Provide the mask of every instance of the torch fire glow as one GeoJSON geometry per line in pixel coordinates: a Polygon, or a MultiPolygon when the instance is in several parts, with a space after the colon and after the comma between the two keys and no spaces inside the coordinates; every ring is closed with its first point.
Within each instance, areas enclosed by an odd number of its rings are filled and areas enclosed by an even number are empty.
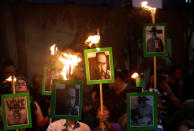
{"type": "Polygon", "coordinates": [[[147,5],[149,3],[147,1],[143,1],[141,4],[142,8],[146,9],[147,10],[151,11],[152,21],[153,24],[155,24],[155,18],[156,8],[150,7],[147,5]]]}
{"type": "Polygon", "coordinates": [[[139,74],[135,72],[135,74],[134,72],[131,76],[132,79],[135,79],[139,77],[139,74]]]}
{"type": "Polygon", "coordinates": [[[5,80],[8,81],[12,82],[12,86],[13,94],[15,94],[15,85],[16,77],[14,76],[11,76],[5,80]]]}
{"type": "Polygon", "coordinates": [[[95,44],[99,43],[100,39],[100,36],[98,35],[92,35],[94,36],[89,36],[87,40],[85,41],[85,45],[86,43],[90,48],[93,44],[97,45],[95,44]]]}
{"type": "Polygon", "coordinates": [[[55,44],[50,47],[51,55],[55,55],[58,49],[55,45],[55,44]]]}
{"type": "Polygon", "coordinates": [[[148,10],[150,10],[150,11],[155,13],[156,12],[156,8],[150,7],[147,5],[149,3],[147,1],[143,1],[141,4],[142,7],[148,10]]]}
{"type": "Polygon", "coordinates": [[[59,59],[64,65],[63,69],[61,73],[62,76],[63,74],[63,78],[66,80],[68,80],[70,76],[71,75],[72,75],[74,68],[74,67],[78,65],[78,64],[81,60],[81,58],[80,58],[76,55],[69,54],[65,53],[62,53],[62,55],[59,59]]]}
{"type": "MultiPolygon", "coordinates": [[[[12,76],[10,76],[10,77],[5,80],[11,82],[12,81],[12,76]]],[[[15,78],[13,80],[16,81],[16,77],[13,76],[15,78]]]]}

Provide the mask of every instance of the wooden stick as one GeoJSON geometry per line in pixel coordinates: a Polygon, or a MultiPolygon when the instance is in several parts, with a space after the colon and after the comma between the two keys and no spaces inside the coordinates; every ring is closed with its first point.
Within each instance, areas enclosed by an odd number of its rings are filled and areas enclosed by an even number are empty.
{"type": "Polygon", "coordinates": [[[15,85],[14,76],[11,76],[12,82],[12,86],[13,94],[15,94],[15,85]]]}
{"type": "MultiPolygon", "coordinates": [[[[156,65],[156,56],[154,56],[154,88],[156,89],[157,82],[157,78],[156,65]]],[[[155,23],[155,11],[151,10],[152,22],[154,25],[155,23]]]]}
{"type": "MultiPolygon", "coordinates": [[[[101,114],[104,114],[103,105],[103,94],[102,87],[102,83],[100,83],[100,100],[101,110],[101,114]]],[[[104,131],[105,127],[104,123],[101,121],[100,123],[102,130],[103,131],[104,131]]]]}
{"type": "Polygon", "coordinates": [[[103,113],[103,94],[102,87],[102,83],[100,83],[100,99],[101,109],[101,113],[103,113]]]}
{"type": "Polygon", "coordinates": [[[155,11],[152,10],[151,13],[152,19],[152,23],[155,24],[155,11]]]}
{"type": "Polygon", "coordinates": [[[156,65],[156,56],[154,56],[154,89],[156,89],[157,82],[157,78],[156,65]]]}
{"type": "MultiPolygon", "coordinates": [[[[15,94],[15,85],[14,76],[11,76],[12,82],[12,86],[13,94],[15,94]]],[[[16,131],[19,131],[19,129],[16,129],[16,131]]]]}

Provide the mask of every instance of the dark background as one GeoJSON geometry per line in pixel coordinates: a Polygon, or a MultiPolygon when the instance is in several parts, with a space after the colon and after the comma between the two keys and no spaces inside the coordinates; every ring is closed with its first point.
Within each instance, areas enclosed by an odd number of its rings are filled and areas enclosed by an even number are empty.
{"type": "MultiPolygon", "coordinates": [[[[133,8],[131,0],[49,0],[1,0],[0,3],[0,60],[1,64],[5,59],[12,59],[15,63],[17,68],[20,73],[30,79],[36,74],[41,75],[43,71],[44,64],[49,62],[50,56],[49,47],[55,42],[59,48],[59,49],[70,48],[83,54],[84,49],[83,45],[88,36],[96,33],[97,28],[100,28],[101,43],[101,47],[113,47],[113,56],[114,66],[118,68],[127,69],[131,72],[135,71],[146,72],[153,68],[153,58],[144,58],[143,53],[143,24],[147,24],[152,22],[150,12],[144,10],[140,8],[133,8]]],[[[193,32],[194,17],[193,16],[193,1],[190,3],[185,3],[184,0],[163,0],[163,8],[157,10],[156,17],[156,23],[167,23],[167,42],[169,55],[166,57],[157,57],[157,68],[173,65],[179,65],[183,67],[186,75],[193,74],[194,57],[193,32]]],[[[81,67],[83,72],[84,68],[84,59],[82,59],[81,67]]]]}

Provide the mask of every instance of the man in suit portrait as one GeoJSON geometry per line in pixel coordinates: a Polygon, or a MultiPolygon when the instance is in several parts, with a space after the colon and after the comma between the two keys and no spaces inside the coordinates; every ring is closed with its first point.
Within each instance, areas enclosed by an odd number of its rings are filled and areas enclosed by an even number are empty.
{"type": "Polygon", "coordinates": [[[164,45],[162,39],[161,40],[158,36],[157,38],[157,34],[162,34],[162,30],[157,30],[155,26],[153,26],[149,32],[150,34],[151,32],[151,37],[147,40],[146,45],[147,43],[147,51],[148,53],[157,52],[164,52],[164,45]]]}
{"type": "Polygon", "coordinates": [[[55,109],[56,115],[69,115],[71,116],[78,115],[79,110],[79,106],[77,105],[80,103],[76,103],[76,98],[78,94],[76,90],[75,85],[71,85],[67,84],[69,85],[64,85],[64,87],[62,88],[56,89],[56,107],[55,109]]]}
{"type": "Polygon", "coordinates": [[[93,60],[94,61],[89,60],[89,68],[90,76],[90,80],[103,80],[110,79],[111,77],[110,66],[109,61],[107,57],[108,57],[110,56],[105,54],[107,53],[103,52],[98,52],[97,51],[96,56],[93,60]]]}

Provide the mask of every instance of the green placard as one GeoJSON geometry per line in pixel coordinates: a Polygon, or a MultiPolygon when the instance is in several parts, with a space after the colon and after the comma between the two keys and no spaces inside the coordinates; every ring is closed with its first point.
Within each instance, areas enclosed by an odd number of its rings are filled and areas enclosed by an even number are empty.
{"type": "Polygon", "coordinates": [[[168,56],[167,41],[167,31],[166,24],[162,23],[157,23],[159,24],[144,24],[143,31],[143,41],[144,53],[144,57],[162,56],[168,56]]]}
{"type": "Polygon", "coordinates": [[[144,93],[128,93],[127,96],[127,129],[128,131],[135,130],[156,130],[157,128],[157,122],[158,118],[157,113],[157,93],[151,92],[146,92],[144,93]]]}
{"type": "Polygon", "coordinates": [[[87,80],[87,84],[92,84],[109,83],[113,83],[114,81],[114,68],[113,63],[112,48],[110,47],[106,47],[108,48],[102,48],[88,49],[84,50],[85,63],[86,75],[87,80]]]}
{"type": "Polygon", "coordinates": [[[61,119],[63,118],[73,120],[81,120],[82,106],[82,101],[83,93],[82,95],[83,83],[80,81],[61,80],[54,79],[53,82],[52,86],[51,101],[51,116],[52,118],[61,119]]]}
{"type": "Polygon", "coordinates": [[[44,95],[51,95],[52,85],[52,81],[56,76],[56,69],[58,68],[52,65],[46,64],[45,63],[43,73],[42,88],[42,92],[41,90],[43,96],[44,95]]]}
{"type": "Polygon", "coordinates": [[[6,94],[1,96],[2,109],[3,119],[4,130],[11,130],[23,128],[30,128],[32,127],[31,114],[30,104],[29,93],[17,93],[15,94],[6,94]]]}

